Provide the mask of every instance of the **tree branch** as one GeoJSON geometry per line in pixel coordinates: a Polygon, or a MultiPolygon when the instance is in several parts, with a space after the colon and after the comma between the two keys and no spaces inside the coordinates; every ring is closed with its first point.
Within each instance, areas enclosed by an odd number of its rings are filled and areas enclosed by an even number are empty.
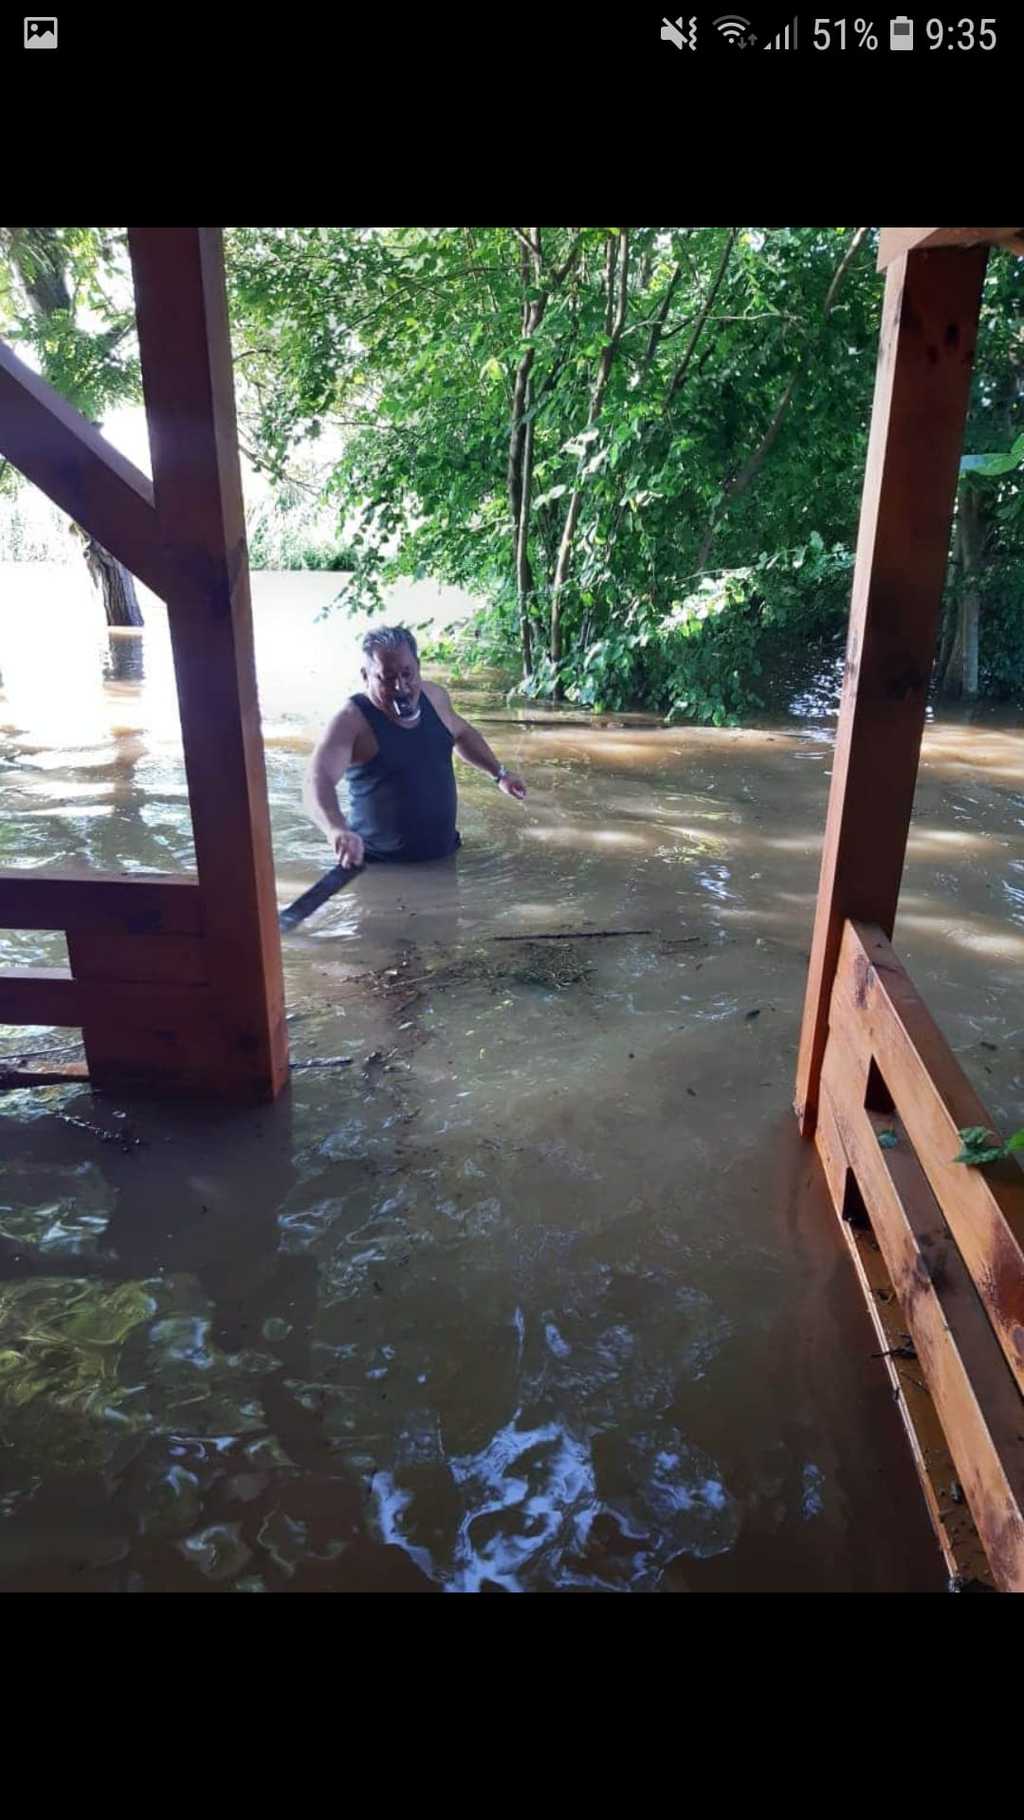
{"type": "Polygon", "coordinates": [[[698,314],[692,333],[682,360],[670,384],[665,401],[666,410],[685,379],[696,345],[722,283],[728,263],[739,232],[735,226],[730,231],[718,268],[701,310],[698,314]]]}
{"type": "Polygon", "coordinates": [[[561,265],[554,269],[553,282],[561,285],[574,265],[578,255],[583,236],[583,230],[577,230],[576,236],[571,244],[566,258],[561,265]]]}
{"type": "MultiPolygon", "coordinates": [[[[807,370],[808,362],[806,352],[786,384],[769,424],[759,443],[740,469],[726,481],[718,509],[712,516],[698,555],[698,568],[703,568],[718,529],[730,503],[748,489],[777,438],[784,418],[801,377],[807,370]]],[[[821,324],[815,342],[815,349],[820,345],[834,302],[848,270],[869,232],[867,227],[856,228],[851,241],[835,271],[824,302],[821,324]]]]}

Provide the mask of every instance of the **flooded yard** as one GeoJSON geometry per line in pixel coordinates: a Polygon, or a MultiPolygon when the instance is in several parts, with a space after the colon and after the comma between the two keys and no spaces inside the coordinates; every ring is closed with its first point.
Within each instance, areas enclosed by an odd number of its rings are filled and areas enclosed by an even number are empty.
{"type": "MultiPolygon", "coordinates": [[[[522,806],[458,765],[463,849],[451,863],[367,871],[284,942],[293,1077],[278,1104],[243,1114],[124,1101],[66,1086],[0,1094],[0,1586],[9,1590],[880,1591],[940,1589],[945,1582],[905,1439],[813,1151],[798,1140],[791,1095],[832,750],[830,723],[797,719],[740,731],[664,728],[651,718],[509,708],[494,688],[455,685],[455,704],[530,789],[522,806]]],[[[193,865],[188,809],[163,611],[147,598],[144,640],[110,639],[76,573],[0,570],[0,865],[182,871],[193,865]]],[[[997,1122],[1024,1123],[1024,1024],[1017,985],[1024,946],[1024,736],[994,716],[929,724],[896,947],[997,1122]]],[[[336,576],[255,576],[256,636],[280,904],[290,902],[331,860],[300,807],[301,775],[316,731],[356,683],[352,622],[315,620],[336,576]]],[[[62,964],[63,937],[0,930],[0,964],[62,964]]],[[[73,1055],[75,1032],[3,1029],[4,1058],[73,1055]]],[[[393,604],[414,625],[440,608],[427,588],[393,604]]]]}

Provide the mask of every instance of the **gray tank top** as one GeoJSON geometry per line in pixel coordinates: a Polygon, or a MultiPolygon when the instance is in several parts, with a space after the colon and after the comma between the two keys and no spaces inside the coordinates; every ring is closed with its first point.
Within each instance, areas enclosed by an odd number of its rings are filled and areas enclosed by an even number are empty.
{"type": "Polygon", "coordinates": [[[415,729],[403,730],[361,693],[351,697],[366,719],[378,742],[378,753],[366,763],[350,765],[344,774],[345,811],[349,826],[363,838],[367,860],[428,860],[447,857],[461,844],[456,825],[457,795],[452,754],[455,741],[422,690],[420,693],[421,719],[415,729]]]}

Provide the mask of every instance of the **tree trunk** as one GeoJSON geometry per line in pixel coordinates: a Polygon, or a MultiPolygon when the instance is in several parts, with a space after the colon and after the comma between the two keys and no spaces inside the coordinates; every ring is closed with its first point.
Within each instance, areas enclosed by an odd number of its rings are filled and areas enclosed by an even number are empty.
{"type": "Polygon", "coordinates": [[[980,606],[979,578],[982,565],[986,535],[982,498],[977,487],[966,478],[961,484],[958,505],[957,547],[960,575],[954,634],[949,652],[940,677],[940,692],[947,700],[976,699],[978,692],[978,669],[980,606]]]}
{"type": "MultiPolygon", "coordinates": [[[[587,428],[592,429],[600,414],[609,377],[621,339],[627,311],[629,268],[629,228],[622,227],[619,238],[610,239],[607,247],[605,272],[606,280],[605,345],[602,351],[588,412],[587,428]],[[616,295],[615,280],[618,263],[618,286],[616,295]]],[[[567,509],[552,585],[550,620],[550,659],[556,667],[562,657],[562,629],[561,608],[563,591],[568,577],[582,502],[585,457],[580,457],[576,478],[567,509]]]]}
{"type": "Polygon", "coordinates": [[[107,625],[113,627],[143,627],[144,619],[137,599],[133,578],[123,565],[88,534],[82,533],[84,544],[84,558],[92,580],[101,590],[107,625]]]}
{"type": "MultiPolygon", "coordinates": [[[[533,575],[528,552],[533,455],[533,419],[527,421],[522,450],[519,493],[519,514],[516,529],[516,575],[517,597],[524,671],[524,678],[528,678],[533,672],[532,636],[529,616],[533,590],[533,575]]],[[[525,398],[529,409],[529,387],[525,398]]]]}

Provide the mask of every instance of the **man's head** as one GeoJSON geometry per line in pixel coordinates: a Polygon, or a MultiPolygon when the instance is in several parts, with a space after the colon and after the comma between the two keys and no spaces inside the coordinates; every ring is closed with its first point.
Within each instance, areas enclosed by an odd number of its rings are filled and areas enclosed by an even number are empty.
{"type": "Polygon", "coordinates": [[[362,673],[368,695],[373,704],[403,723],[410,724],[418,718],[420,711],[420,676],[417,647],[413,634],[404,627],[381,626],[368,631],[362,641],[363,662],[362,673]]]}

